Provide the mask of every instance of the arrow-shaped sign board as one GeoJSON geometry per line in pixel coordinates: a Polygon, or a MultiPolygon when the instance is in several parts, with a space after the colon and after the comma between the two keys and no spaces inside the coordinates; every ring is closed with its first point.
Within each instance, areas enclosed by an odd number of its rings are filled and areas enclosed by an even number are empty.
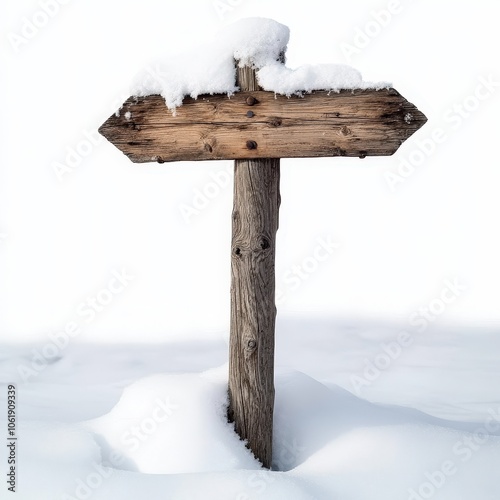
{"type": "Polygon", "coordinates": [[[100,128],[99,132],[136,163],[236,159],[319,157],[345,156],[350,157],[383,156],[392,155],[400,145],[426,122],[426,117],[393,88],[379,90],[347,90],[336,92],[317,91],[299,96],[287,97],[264,91],[240,92],[230,97],[226,95],[205,95],[197,99],[187,98],[174,114],[168,110],[162,97],[158,95],[129,98],[118,113],[111,116],[100,128]]]}
{"type": "Polygon", "coordinates": [[[288,97],[260,90],[254,70],[248,67],[237,67],[237,83],[242,91],[232,95],[203,95],[197,99],[185,98],[183,104],[172,113],[161,96],[131,97],[123,105],[121,109],[101,126],[100,133],[136,163],[235,159],[234,200],[232,219],[231,285],[231,320],[229,366],[229,419],[235,423],[235,429],[265,467],[271,467],[274,394],[275,262],[275,237],[278,226],[280,158],[347,156],[351,157],[382,156],[391,155],[426,122],[426,117],[393,88],[377,90],[344,90],[339,92],[317,91],[288,97]]]}

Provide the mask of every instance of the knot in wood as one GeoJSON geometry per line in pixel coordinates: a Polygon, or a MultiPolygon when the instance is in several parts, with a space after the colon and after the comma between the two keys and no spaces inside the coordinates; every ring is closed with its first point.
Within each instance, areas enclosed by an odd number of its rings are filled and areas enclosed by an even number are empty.
{"type": "Polygon", "coordinates": [[[267,238],[262,237],[259,243],[259,245],[262,250],[266,250],[266,249],[270,248],[270,243],[267,238]]]}
{"type": "Polygon", "coordinates": [[[351,134],[351,129],[345,125],[340,129],[340,131],[342,135],[346,136],[351,134]]]}
{"type": "Polygon", "coordinates": [[[271,117],[268,122],[270,126],[274,127],[278,127],[282,125],[282,119],[278,117],[271,117]]]}
{"type": "Polygon", "coordinates": [[[247,347],[251,350],[255,349],[257,346],[257,342],[254,340],[249,340],[247,343],[247,347]]]}
{"type": "Polygon", "coordinates": [[[234,254],[238,256],[241,256],[241,252],[242,253],[240,248],[238,247],[237,246],[234,250],[234,254]]]}
{"type": "Polygon", "coordinates": [[[257,145],[258,146],[256,142],[252,140],[248,140],[246,143],[246,145],[247,149],[252,150],[257,149],[257,145]]]}

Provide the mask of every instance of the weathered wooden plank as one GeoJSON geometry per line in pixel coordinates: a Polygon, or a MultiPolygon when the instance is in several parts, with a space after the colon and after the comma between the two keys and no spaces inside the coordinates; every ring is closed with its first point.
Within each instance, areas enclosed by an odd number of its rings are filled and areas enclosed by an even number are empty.
{"type": "Polygon", "coordinates": [[[128,98],[119,113],[110,117],[98,130],[134,162],[239,159],[339,156],[359,157],[392,155],[400,145],[421,127],[428,119],[394,89],[345,91],[337,93],[320,91],[300,96],[286,97],[263,91],[240,92],[229,98],[224,95],[202,96],[195,100],[188,97],[174,115],[167,109],[162,96],[150,96],[142,98],[128,98]]]}
{"type": "MultiPolygon", "coordinates": [[[[231,310],[229,368],[229,419],[235,423],[235,430],[265,467],[270,468],[272,463],[273,412],[274,406],[274,339],[276,308],[275,303],[275,253],[276,233],[278,228],[280,160],[276,159],[235,160],[234,193],[232,223],[231,282],[231,310]]],[[[238,81],[241,88],[257,88],[255,73],[248,68],[238,68],[238,81]]]]}

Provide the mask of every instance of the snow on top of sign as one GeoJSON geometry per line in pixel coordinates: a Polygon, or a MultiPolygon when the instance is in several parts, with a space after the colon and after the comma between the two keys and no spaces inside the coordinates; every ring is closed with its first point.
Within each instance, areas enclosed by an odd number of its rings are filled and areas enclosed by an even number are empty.
{"type": "MultiPolygon", "coordinates": [[[[285,54],[290,35],[290,31],[288,27],[271,19],[261,18],[247,18],[232,24],[222,30],[220,40],[224,47],[231,55],[234,59],[238,60],[241,67],[246,66],[251,66],[259,69],[278,60],[282,54],[285,54]]],[[[232,64],[234,68],[234,62],[232,64]]]]}
{"type": "Polygon", "coordinates": [[[344,89],[366,89],[370,88],[377,89],[386,88],[391,86],[388,82],[372,83],[363,81],[361,73],[353,67],[343,64],[329,64],[307,65],[300,66],[296,69],[292,69],[278,63],[275,63],[264,66],[258,71],[257,75],[260,86],[265,90],[273,91],[279,94],[283,94],[288,96],[316,90],[325,90],[338,91],[344,89]]]}
{"type": "Polygon", "coordinates": [[[327,90],[338,91],[342,89],[377,88],[390,87],[389,83],[371,84],[363,81],[360,73],[350,66],[338,64],[305,65],[295,69],[288,68],[280,62],[285,53],[289,39],[289,28],[271,19],[259,18],[246,18],[226,27],[216,40],[195,51],[172,57],[149,66],[136,77],[132,86],[132,95],[137,96],[159,94],[163,96],[169,109],[174,109],[181,105],[185,96],[196,98],[202,94],[226,93],[230,96],[239,90],[236,83],[235,59],[241,65],[256,68],[259,85],[265,90],[288,96],[316,90],[327,90]]]}

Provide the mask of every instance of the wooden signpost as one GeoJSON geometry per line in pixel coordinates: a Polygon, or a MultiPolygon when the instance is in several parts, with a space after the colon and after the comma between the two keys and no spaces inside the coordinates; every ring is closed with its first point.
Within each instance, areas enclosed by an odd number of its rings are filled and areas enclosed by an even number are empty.
{"type": "Polygon", "coordinates": [[[427,121],[426,117],[394,89],[342,91],[338,93],[323,91],[288,98],[260,90],[253,69],[246,67],[237,69],[237,83],[242,90],[230,98],[226,95],[205,95],[196,99],[186,98],[174,115],[168,110],[162,97],[156,95],[127,99],[119,113],[112,115],[98,131],[135,163],[235,159],[234,198],[232,217],[231,279],[231,313],[229,371],[229,419],[235,423],[235,429],[265,467],[271,468],[274,391],[275,269],[275,240],[278,227],[280,158],[345,156],[349,157],[384,156],[391,155],[427,121]]]}

